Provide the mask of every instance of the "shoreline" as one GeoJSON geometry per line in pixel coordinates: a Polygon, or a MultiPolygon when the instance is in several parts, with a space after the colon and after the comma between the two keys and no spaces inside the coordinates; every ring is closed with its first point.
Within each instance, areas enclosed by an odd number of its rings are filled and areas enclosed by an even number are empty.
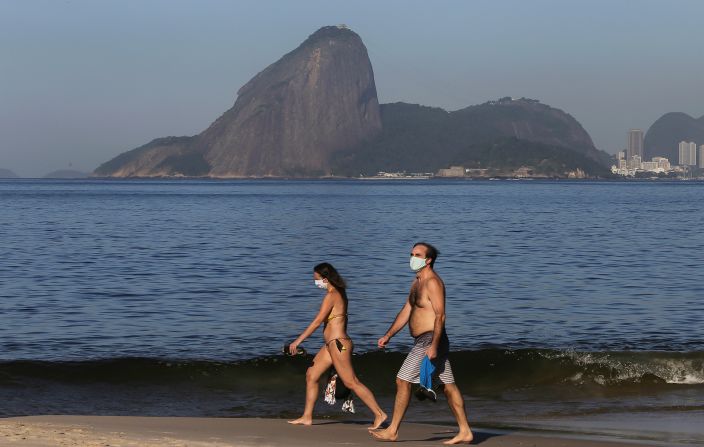
{"type": "MultiPolygon", "coordinates": [[[[367,431],[368,421],[346,421],[316,420],[311,427],[289,425],[285,419],[257,418],[210,418],[176,417],[108,416],[52,416],[11,417],[0,420],[0,445],[29,447],[70,446],[93,447],[103,446],[142,447],[188,447],[297,446],[324,445],[379,446],[381,442],[373,440],[367,431]]],[[[603,437],[581,435],[576,433],[521,430],[499,430],[474,428],[475,438],[471,445],[481,445],[487,447],[631,447],[665,445],[647,441],[607,439],[603,437]]],[[[436,446],[449,439],[457,432],[453,426],[407,422],[402,425],[398,441],[404,446],[436,446]]]]}
{"type": "Polygon", "coordinates": [[[12,177],[0,178],[4,182],[20,181],[24,182],[39,181],[55,182],[60,181],[104,181],[109,182],[120,181],[208,181],[217,182],[240,181],[289,181],[293,182],[320,181],[372,181],[379,182],[418,181],[422,180],[429,181],[446,181],[450,182],[473,181],[479,182],[498,181],[525,181],[550,182],[580,182],[639,183],[704,182],[704,177],[685,178],[671,177],[644,177],[640,178],[628,177],[613,178],[609,177],[591,177],[581,178],[559,177],[514,177],[506,175],[498,175],[493,177],[475,176],[455,177],[433,176],[379,177],[374,176],[360,177],[347,177],[337,176],[315,177],[205,177],[170,176],[129,177],[107,177],[97,176],[75,177],[55,177],[51,178],[39,177],[12,177]]]}

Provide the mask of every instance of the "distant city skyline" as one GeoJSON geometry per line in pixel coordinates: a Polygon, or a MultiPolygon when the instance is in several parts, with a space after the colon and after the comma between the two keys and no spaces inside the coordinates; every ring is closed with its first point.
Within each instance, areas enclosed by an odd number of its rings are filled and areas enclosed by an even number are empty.
{"type": "Polygon", "coordinates": [[[684,0],[674,2],[647,0],[639,2],[620,1],[564,2],[556,0],[448,1],[439,6],[418,1],[342,2],[315,0],[305,2],[152,0],[140,2],[74,0],[63,2],[44,0],[8,0],[0,3],[0,135],[0,168],[10,169],[23,177],[38,177],[58,169],[93,170],[101,163],[161,136],[198,134],[234,104],[237,90],[256,74],[294,48],[321,26],[345,23],[363,39],[373,65],[380,103],[403,101],[454,110],[507,96],[533,98],[569,113],[581,123],[598,148],[613,154],[624,149],[623,129],[646,129],[666,112],[684,112],[696,118],[704,115],[703,60],[696,32],[704,15],[704,1],[684,0]],[[687,60],[688,70],[672,69],[687,60]]]}
{"type": "Polygon", "coordinates": [[[697,142],[681,140],[678,144],[677,159],[671,162],[668,158],[657,155],[652,157],[650,161],[645,160],[643,153],[643,135],[641,129],[629,129],[628,134],[627,150],[618,151],[615,155],[615,162],[610,169],[613,174],[625,176],[634,176],[641,172],[646,172],[660,174],[668,174],[675,173],[681,175],[687,175],[694,167],[704,168],[704,144],[700,145],[697,151],[697,142]]]}

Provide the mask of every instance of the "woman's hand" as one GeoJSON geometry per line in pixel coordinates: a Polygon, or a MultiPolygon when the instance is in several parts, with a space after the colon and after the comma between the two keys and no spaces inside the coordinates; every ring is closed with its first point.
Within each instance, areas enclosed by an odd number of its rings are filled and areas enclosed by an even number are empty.
{"type": "Polygon", "coordinates": [[[299,343],[300,342],[294,341],[289,346],[289,354],[292,355],[292,356],[297,354],[297,350],[299,343]]]}

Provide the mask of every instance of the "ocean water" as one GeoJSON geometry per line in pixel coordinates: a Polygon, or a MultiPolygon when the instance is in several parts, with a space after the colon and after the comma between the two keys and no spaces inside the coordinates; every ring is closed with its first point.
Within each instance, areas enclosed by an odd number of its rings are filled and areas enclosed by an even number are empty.
{"type": "MultiPolygon", "coordinates": [[[[435,244],[441,252],[436,267],[447,287],[447,328],[452,345],[455,374],[476,422],[499,426],[528,425],[555,417],[593,419],[595,414],[656,414],[684,419],[704,413],[704,283],[701,269],[704,259],[704,184],[696,182],[384,181],[327,180],[323,181],[206,181],[0,180],[0,394],[2,414],[82,413],[247,416],[255,415],[289,417],[301,410],[307,358],[282,358],[280,346],[296,337],[314,316],[323,295],[313,286],[312,267],[323,260],[334,264],[349,283],[350,333],[355,342],[355,365],[360,375],[390,411],[394,390],[393,377],[412,339],[405,331],[398,334],[387,352],[378,352],[376,344],[404,303],[413,274],[407,265],[411,245],[420,239],[435,244]]],[[[670,443],[702,442],[702,430],[657,430],[647,437],[670,443]]],[[[408,418],[452,420],[447,408],[413,404],[408,418]]],[[[318,332],[303,344],[310,353],[319,349],[323,338],[318,332]]],[[[339,410],[320,406],[320,415],[339,418],[339,410]]]]}

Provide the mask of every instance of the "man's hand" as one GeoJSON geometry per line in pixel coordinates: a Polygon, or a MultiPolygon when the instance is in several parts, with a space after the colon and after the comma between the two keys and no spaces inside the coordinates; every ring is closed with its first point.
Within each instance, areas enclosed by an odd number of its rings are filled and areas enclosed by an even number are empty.
{"type": "Polygon", "coordinates": [[[386,335],[385,335],[378,339],[378,348],[382,349],[385,348],[390,339],[391,338],[386,335]]]}
{"type": "Polygon", "coordinates": [[[298,343],[294,341],[294,342],[289,345],[289,354],[293,356],[297,354],[297,351],[298,343]]]}
{"type": "Polygon", "coordinates": [[[437,357],[437,348],[431,345],[426,351],[426,356],[431,360],[432,360],[437,357]]]}

